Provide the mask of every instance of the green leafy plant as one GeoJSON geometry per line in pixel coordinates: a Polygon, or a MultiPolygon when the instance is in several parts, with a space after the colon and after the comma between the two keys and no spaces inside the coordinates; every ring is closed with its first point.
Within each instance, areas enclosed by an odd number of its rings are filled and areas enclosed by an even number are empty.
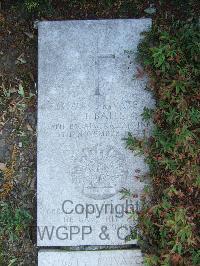
{"type": "MultiPolygon", "coordinates": [[[[149,180],[151,184],[148,190],[144,192],[142,206],[141,210],[137,213],[139,222],[135,232],[139,232],[139,242],[145,253],[145,264],[150,266],[169,265],[200,265],[200,256],[198,248],[200,244],[199,229],[200,214],[199,210],[198,199],[200,193],[199,162],[199,157],[200,145],[199,138],[200,134],[199,127],[200,116],[199,109],[199,92],[200,84],[199,80],[200,68],[200,60],[199,55],[200,45],[200,36],[199,25],[194,19],[186,22],[175,21],[165,26],[160,27],[155,23],[150,32],[145,33],[145,37],[143,41],[139,46],[138,59],[143,65],[150,78],[150,88],[154,93],[156,101],[156,107],[153,111],[145,108],[142,116],[145,121],[153,120],[154,126],[151,137],[147,137],[143,139],[138,139],[129,134],[126,140],[128,148],[132,150],[144,155],[149,166],[149,180]]],[[[130,197],[129,193],[124,193],[124,196],[130,197]]]]}
{"type": "Polygon", "coordinates": [[[10,204],[3,202],[1,203],[0,204],[0,239],[5,237],[10,240],[12,241],[18,239],[18,238],[29,225],[32,220],[32,216],[30,215],[28,211],[22,208],[18,208],[14,209],[10,204]]]}

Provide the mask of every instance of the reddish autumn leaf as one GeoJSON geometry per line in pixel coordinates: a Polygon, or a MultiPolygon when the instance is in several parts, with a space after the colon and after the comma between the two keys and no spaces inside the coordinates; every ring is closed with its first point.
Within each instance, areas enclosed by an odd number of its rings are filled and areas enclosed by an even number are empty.
{"type": "Polygon", "coordinates": [[[173,254],[171,257],[172,265],[177,266],[175,265],[179,265],[180,262],[181,264],[182,259],[181,255],[180,255],[176,253],[177,254],[173,254]]]}

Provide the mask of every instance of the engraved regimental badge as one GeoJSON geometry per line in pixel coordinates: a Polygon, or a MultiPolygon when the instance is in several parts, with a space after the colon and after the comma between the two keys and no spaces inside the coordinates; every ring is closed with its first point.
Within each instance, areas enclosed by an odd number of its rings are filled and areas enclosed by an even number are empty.
{"type": "Polygon", "coordinates": [[[80,155],[75,158],[74,165],[72,172],[72,180],[79,192],[86,196],[86,197],[91,198],[98,200],[106,199],[111,197],[121,190],[126,179],[128,173],[125,159],[122,153],[114,147],[109,145],[105,146],[98,144],[93,147],[82,149],[80,155]]]}

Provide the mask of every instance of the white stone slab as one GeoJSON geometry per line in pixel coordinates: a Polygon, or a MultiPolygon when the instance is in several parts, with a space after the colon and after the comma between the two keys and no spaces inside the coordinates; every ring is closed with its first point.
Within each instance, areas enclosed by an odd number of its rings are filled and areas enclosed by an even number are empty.
{"type": "Polygon", "coordinates": [[[111,266],[139,266],[143,265],[143,259],[140,250],[111,250],[109,251],[75,251],[71,252],[57,251],[40,251],[38,255],[38,266],[106,266],[104,265],[111,266]]]}
{"type": "Polygon", "coordinates": [[[39,22],[39,30],[38,123],[38,181],[37,185],[38,197],[38,246],[45,246],[112,245],[124,244],[132,222],[127,220],[126,210],[132,207],[138,209],[139,198],[135,198],[128,202],[122,199],[119,191],[123,188],[130,188],[138,195],[142,192],[143,185],[137,178],[139,170],[142,175],[148,170],[142,158],[134,154],[125,148],[125,143],[122,139],[130,132],[137,136],[141,136],[147,127],[140,116],[145,106],[152,106],[153,102],[150,93],[145,90],[146,80],[132,78],[137,72],[137,65],[135,61],[135,54],[141,37],[140,33],[149,28],[152,20],[146,19],[139,19],[135,20],[66,21],[58,22],[39,22]]]}

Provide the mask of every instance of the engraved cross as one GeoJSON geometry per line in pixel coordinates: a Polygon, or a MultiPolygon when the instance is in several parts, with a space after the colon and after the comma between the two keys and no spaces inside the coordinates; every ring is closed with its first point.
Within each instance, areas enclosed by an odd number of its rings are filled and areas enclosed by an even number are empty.
{"type": "Polygon", "coordinates": [[[95,82],[95,95],[99,96],[101,95],[100,92],[100,65],[102,60],[107,59],[115,59],[115,54],[100,54],[99,51],[99,43],[97,39],[97,57],[95,61],[95,70],[96,68],[95,75],[96,77],[94,78],[96,79],[95,82]]]}

